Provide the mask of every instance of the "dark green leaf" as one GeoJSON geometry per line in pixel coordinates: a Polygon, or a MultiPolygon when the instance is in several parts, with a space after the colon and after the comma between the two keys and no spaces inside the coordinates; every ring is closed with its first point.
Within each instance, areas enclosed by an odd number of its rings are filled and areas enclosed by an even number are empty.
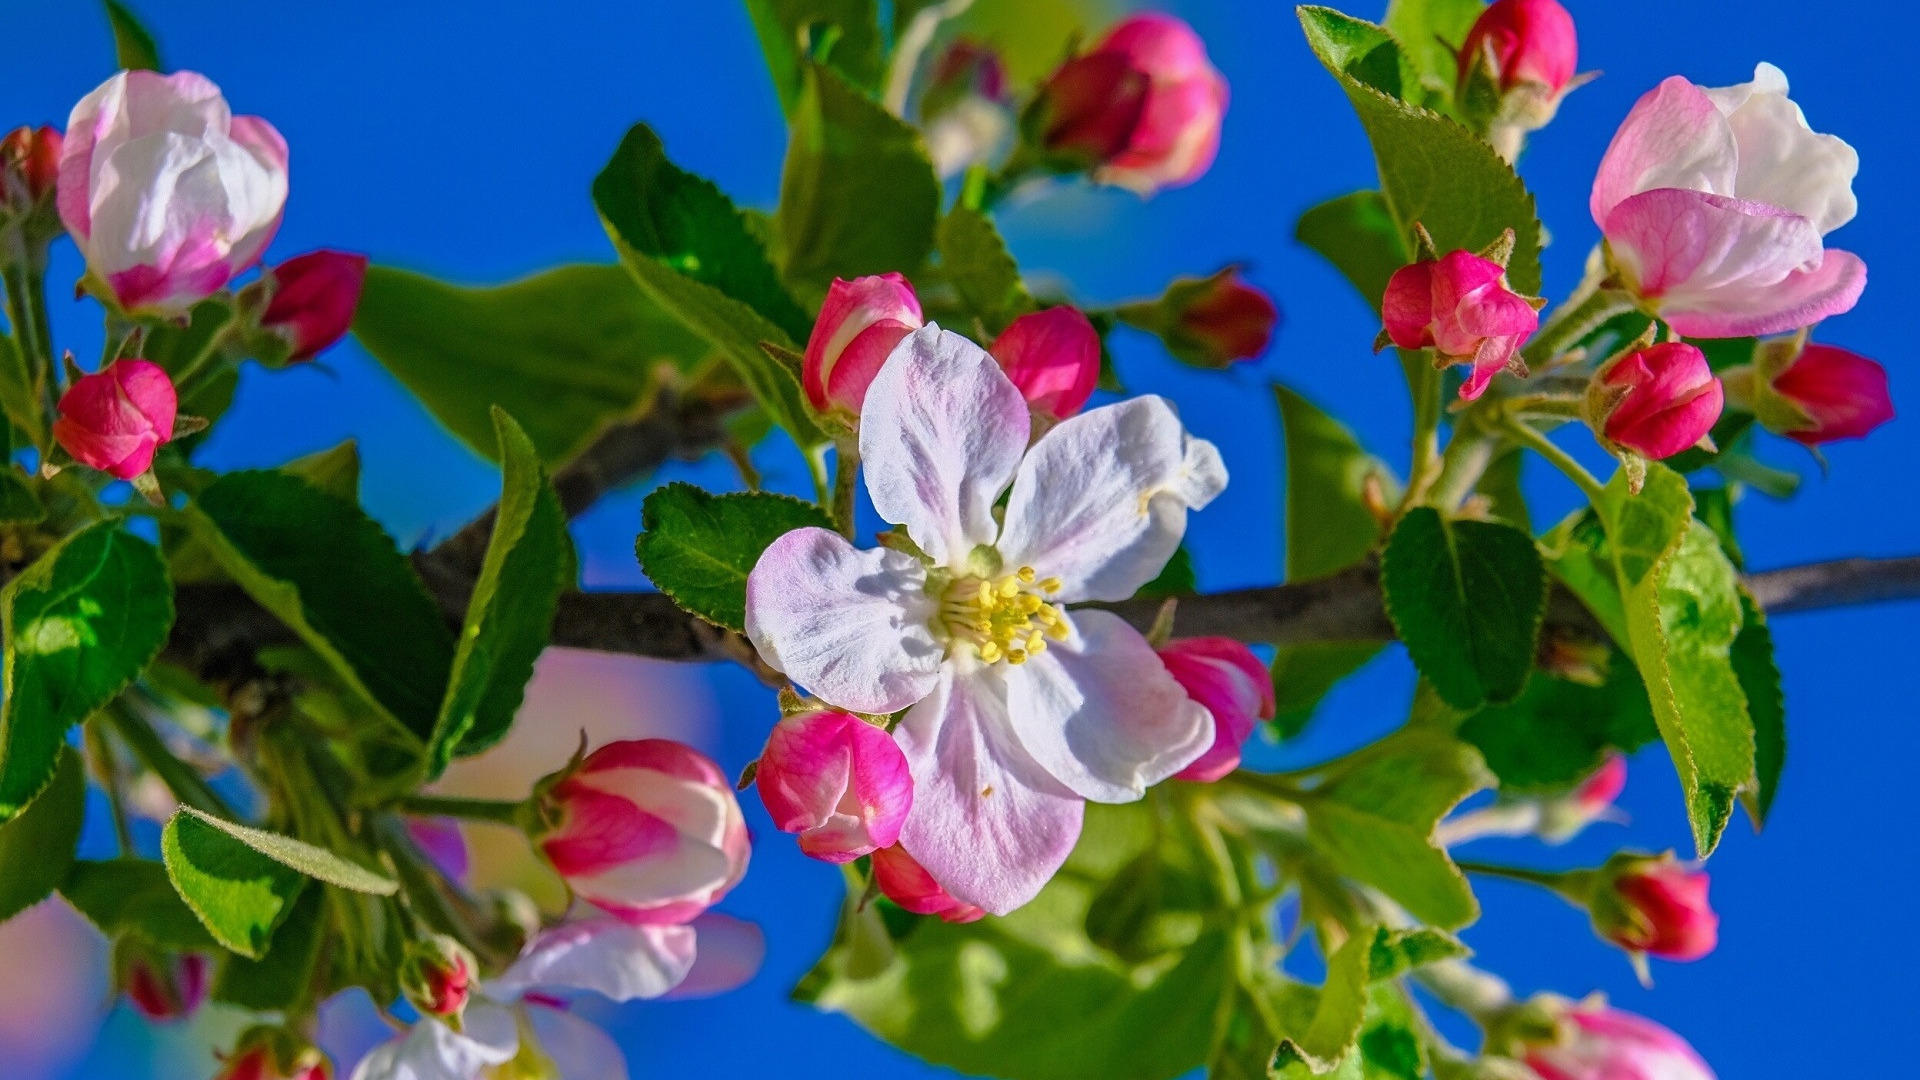
{"type": "Polygon", "coordinates": [[[1492,781],[1475,750],[1433,729],[1408,729],[1329,766],[1322,782],[1301,802],[1307,813],[1310,838],[1342,874],[1380,889],[1422,921],[1441,929],[1454,929],[1473,921],[1479,907],[1463,875],[1433,840],[1434,825],[1459,802],[1492,781]]]}
{"type": "Polygon", "coordinates": [[[35,385],[26,360],[11,335],[0,335],[0,411],[36,447],[48,446],[46,424],[40,392],[35,385]]]}
{"type": "Polygon", "coordinates": [[[86,782],[79,756],[71,747],[62,747],[53,781],[14,818],[0,826],[0,876],[0,923],[45,899],[65,881],[72,867],[86,812],[86,782]]]}
{"type": "Polygon", "coordinates": [[[1411,260],[1393,214],[1381,192],[1368,190],[1355,192],[1324,202],[1304,212],[1296,224],[1295,238],[1331,262],[1359,292],[1377,313],[1390,276],[1411,260]]]}
{"type": "Polygon", "coordinates": [[[744,630],[745,589],[747,576],[767,546],[790,530],[805,527],[831,528],[831,520],[816,505],[786,496],[762,492],[712,495],[690,484],[672,483],[650,494],[643,505],[642,532],[637,543],[638,560],[650,580],[684,609],[708,621],[736,631],[744,630]]]}
{"type": "Polygon", "coordinates": [[[190,850],[216,850],[220,845],[211,839],[203,843],[196,839],[204,830],[210,829],[304,875],[350,891],[385,896],[397,891],[398,885],[392,880],[325,849],[282,834],[241,825],[183,805],[168,823],[167,830],[180,834],[190,850]]]}
{"type": "Polygon", "coordinates": [[[46,509],[34,492],[24,472],[19,467],[0,460],[0,523],[31,523],[43,520],[46,515],[46,509]]]}
{"type": "Polygon", "coordinates": [[[276,926],[287,916],[300,891],[309,883],[307,876],[249,846],[200,817],[182,811],[169,821],[162,834],[162,850],[166,871],[177,892],[217,942],[228,949],[254,960],[264,957],[276,926]]]}
{"type": "Polygon", "coordinates": [[[104,6],[115,42],[117,66],[124,70],[140,70],[163,71],[157,45],[152,35],[120,0],[104,0],[104,6]]]}
{"type": "Polygon", "coordinates": [[[999,334],[1013,319],[1037,309],[1036,302],[1026,288],[1017,265],[990,217],[964,205],[956,205],[941,219],[936,238],[943,271],[971,313],[993,334],[999,334]]]}
{"type": "Polygon", "coordinates": [[[165,641],[173,620],[172,588],[160,556],[152,546],[103,521],[78,532],[38,560],[0,591],[0,605],[4,605],[6,697],[0,716],[0,822],[13,817],[51,781],[68,729],[110,701],[151,661],[165,641]]]}
{"type": "Polygon", "coordinates": [[[822,295],[832,278],[852,278],[892,271],[913,272],[924,263],[932,250],[942,191],[919,130],[853,89],[831,70],[809,62],[803,66],[803,90],[793,113],[776,222],[785,279],[802,290],[822,295]]]}
{"type": "Polygon", "coordinates": [[[819,34],[832,33],[831,46],[826,52],[825,61],[854,86],[870,92],[878,90],[884,69],[877,0],[747,0],[747,7],[767,61],[784,112],[792,115],[803,94],[804,70],[810,55],[818,60],[819,34]]]}
{"type": "Polygon", "coordinates": [[[1521,481],[1522,471],[1528,455],[1519,448],[1515,447],[1497,456],[1488,467],[1475,487],[1476,493],[1488,499],[1490,515],[1531,533],[1532,524],[1521,481]]]}
{"type": "MultiPolygon", "coordinates": [[[[176,380],[191,368],[199,368],[204,372],[178,406],[180,414],[216,422],[231,405],[238,381],[237,367],[222,356],[220,335],[232,319],[232,308],[221,299],[208,299],[192,307],[187,324],[168,323],[149,328],[141,351],[144,358],[163,367],[176,380]],[[205,361],[212,367],[202,367],[202,362],[209,353],[213,358],[205,361]]],[[[197,433],[168,445],[183,458],[207,436],[197,433]]]]}
{"type": "Polygon", "coordinates": [[[417,396],[445,426],[476,452],[491,459],[498,449],[490,413],[494,406],[512,407],[546,464],[558,464],[578,453],[608,424],[633,414],[656,392],[662,367],[692,373],[710,352],[707,342],[641,292],[627,272],[618,266],[568,265],[505,285],[479,289],[459,287],[403,270],[377,265],[368,268],[353,333],[365,348],[417,396]]]}
{"type": "Polygon", "coordinates": [[[223,959],[212,988],[212,999],[256,1011],[286,1010],[301,1002],[311,988],[314,969],[327,928],[325,891],[311,886],[301,891],[294,908],[273,936],[266,954],[256,960],[232,953],[223,959]]]}
{"type": "Polygon", "coordinates": [[[172,886],[166,868],[156,860],[122,858],[103,861],[81,861],[75,864],[61,888],[61,895],[110,940],[129,933],[137,934],[158,947],[182,951],[201,951],[213,948],[216,942],[172,886]]]}
{"type": "Polygon", "coordinates": [[[1785,761],[1786,748],[1785,705],[1780,676],[1774,658],[1774,646],[1765,615],[1744,587],[1740,592],[1744,622],[1729,655],[1753,720],[1756,784],[1741,794],[1756,827],[1765,824],[1776,796],[1785,761]]]}
{"type": "Polygon", "coordinates": [[[1513,287],[1527,295],[1540,289],[1540,230],[1532,197],[1513,171],[1485,142],[1457,123],[1401,99],[1404,58],[1392,37],[1379,27],[1319,6],[1298,9],[1309,43],[1328,70],[1341,82],[1370,137],[1380,172],[1382,193],[1407,250],[1412,250],[1412,226],[1423,223],[1441,251],[1485,248],[1511,227],[1517,242],[1507,270],[1513,287]]]}
{"type": "Polygon", "coordinates": [[[278,471],[242,471],[225,475],[202,493],[192,523],[224,569],[257,601],[293,629],[370,709],[385,715],[424,744],[433,734],[456,646],[436,604],[390,538],[359,508],[293,476],[278,471]]]}
{"type": "Polygon", "coordinates": [[[1627,655],[1614,653],[1600,686],[1589,686],[1536,672],[1519,699],[1508,705],[1488,706],[1466,720],[1458,730],[1461,738],[1477,747],[1506,792],[1562,791],[1596,769],[1612,749],[1630,753],[1659,737],[1644,684],[1627,655]]]}
{"type": "Polygon", "coordinates": [[[1138,590],[1134,596],[1138,599],[1162,599],[1192,595],[1198,591],[1196,574],[1189,550],[1184,545],[1176,549],[1159,575],[1138,590]]]}
{"type": "Polygon", "coordinates": [[[1432,507],[1416,507],[1404,516],[1387,543],[1382,565],[1382,586],[1388,613],[1420,672],[1448,704],[1462,711],[1515,699],[1524,688],[1531,669],[1546,598],[1546,570],[1529,534],[1498,522],[1446,519],[1432,507]]]}
{"type": "Polygon", "coordinates": [[[511,726],[538,657],[547,644],[560,591],[572,584],[574,561],[564,513],[530,439],[504,410],[494,409],[504,479],[493,532],[474,588],[430,750],[430,774],[437,775],[453,754],[474,754],[499,742],[511,726]]]}

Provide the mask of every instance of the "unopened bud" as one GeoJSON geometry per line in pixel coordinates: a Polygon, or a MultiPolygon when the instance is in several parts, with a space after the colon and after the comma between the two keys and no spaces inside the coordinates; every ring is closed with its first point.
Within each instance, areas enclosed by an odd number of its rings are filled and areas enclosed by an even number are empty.
{"type": "Polygon", "coordinates": [[[401,988],[410,1002],[423,1014],[455,1022],[464,1010],[476,979],[476,962],[471,952],[450,936],[436,934],[411,941],[400,971],[401,988]]]}

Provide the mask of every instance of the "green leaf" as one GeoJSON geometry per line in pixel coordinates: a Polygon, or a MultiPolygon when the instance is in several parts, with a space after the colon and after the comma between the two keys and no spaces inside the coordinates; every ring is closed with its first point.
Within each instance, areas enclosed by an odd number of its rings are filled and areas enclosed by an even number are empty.
{"type": "Polygon", "coordinates": [[[1538,541],[1538,547],[1551,574],[1581,600],[1619,646],[1625,648],[1628,642],[1624,604],[1606,529],[1597,512],[1583,507],[1571,515],[1538,541]]]}
{"type": "Polygon", "coordinates": [[[0,709],[0,821],[11,819],[52,780],[68,729],[110,701],[144,669],[164,644],[174,616],[171,582],[157,550],[107,521],[77,532],[34,563],[0,591],[5,633],[5,703],[0,709]]]}
{"type": "Polygon", "coordinates": [[[1378,982],[1396,978],[1418,968],[1445,960],[1458,959],[1471,955],[1471,951],[1450,934],[1428,928],[1393,930],[1380,927],[1375,929],[1368,950],[1368,980],[1378,982]]]}
{"type": "Polygon", "coordinates": [[[1362,190],[1327,201],[1307,210],[1296,223],[1295,238],[1331,262],[1378,313],[1388,281],[1393,273],[1411,261],[1406,242],[1384,196],[1378,191],[1362,190]]]}
{"type": "Polygon", "coordinates": [[[1322,782],[1301,801],[1308,818],[1309,837],[1343,875],[1377,887],[1419,919],[1440,929],[1455,929],[1477,918],[1478,906],[1466,879],[1433,839],[1434,825],[1468,795],[1489,785],[1492,779],[1474,749],[1433,729],[1407,729],[1327,767],[1322,782]]]}
{"type": "Polygon", "coordinates": [[[1629,753],[1660,737],[1645,686],[1630,660],[1624,654],[1613,654],[1601,686],[1591,686],[1536,673],[1519,699],[1508,705],[1488,706],[1462,722],[1459,737],[1478,748],[1504,791],[1519,793],[1562,791],[1594,771],[1613,749],[1629,753]]]}
{"type": "Polygon", "coordinates": [[[1316,1075],[1331,1072],[1356,1045],[1364,1021],[1367,1002],[1373,932],[1359,932],[1352,935],[1327,961],[1327,974],[1311,1021],[1304,1031],[1283,1040],[1274,1059],[1275,1069],[1285,1069],[1290,1065],[1304,1065],[1309,1072],[1316,1075]]]}
{"type": "Polygon", "coordinates": [[[1532,528],[1531,518],[1522,486],[1522,471],[1528,456],[1521,448],[1514,447],[1495,457],[1475,486],[1476,493],[1487,498],[1490,515],[1531,534],[1532,528]]]}
{"type": "Polygon", "coordinates": [[[48,436],[41,396],[33,381],[26,357],[21,353],[12,336],[0,334],[0,412],[37,447],[48,446],[48,436]]]}
{"type": "Polygon", "coordinates": [[[747,0],[747,8],[763,50],[784,112],[791,116],[804,96],[804,72],[810,54],[818,58],[818,33],[827,32],[834,34],[824,60],[852,85],[870,93],[879,89],[884,70],[877,0],[747,0]]]}
{"type": "Polygon", "coordinates": [[[140,70],[163,71],[157,45],[152,35],[120,0],[104,0],[104,7],[115,42],[117,67],[124,70],[140,70]]]}
{"type": "Polygon", "coordinates": [[[1445,702],[1457,709],[1471,710],[1486,702],[1513,701],[1527,684],[1546,598],[1546,572],[1529,534],[1502,523],[1464,519],[1449,521],[1432,507],[1416,507],[1405,514],[1389,539],[1382,562],[1382,586],[1388,613],[1418,668],[1445,702]]]}
{"type": "Polygon", "coordinates": [[[2,923],[51,895],[63,883],[72,867],[86,812],[86,781],[78,754],[69,747],[62,747],[53,780],[18,816],[0,826],[0,917],[2,923]]]}
{"type": "Polygon", "coordinates": [[[156,946],[179,951],[206,951],[217,944],[173,886],[163,863],[146,859],[120,858],[109,861],[77,861],[60,890],[63,897],[110,940],[125,934],[137,934],[156,946]]]}
{"type": "MultiPolygon", "coordinates": [[[[165,369],[178,382],[181,375],[199,364],[210,351],[213,358],[178,407],[180,414],[216,421],[230,408],[238,383],[238,367],[222,354],[221,334],[232,320],[232,307],[221,299],[207,299],[192,307],[187,323],[166,323],[148,328],[142,351],[143,357],[165,369]]],[[[172,442],[162,452],[169,455],[178,454],[182,462],[207,436],[202,432],[172,442]]]]}
{"type": "Polygon", "coordinates": [[[1198,590],[1197,578],[1190,551],[1184,545],[1177,548],[1159,574],[1136,592],[1135,599],[1161,599],[1194,595],[1198,590]]]}
{"type": "Polygon", "coordinates": [[[166,828],[180,834],[190,850],[216,850],[222,845],[213,839],[202,843],[197,837],[206,829],[212,829],[284,866],[331,885],[350,891],[382,896],[391,895],[398,890],[397,882],[325,849],[282,834],[241,825],[187,806],[181,806],[166,828]]]}
{"type": "Polygon", "coordinates": [[[356,439],[347,439],[334,447],[298,458],[281,466],[280,470],[300,478],[320,490],[343,500],[358,504],[361,466],[356,439]]]}
{"type": "Polygon", "coordinates": [[[209,823],[183,809],[163,829],[161,845],[166,872],[176,891],[216,941],[229,950],[254,960],[264,957],[276,926],[288,915],[301,890],[309,884],[308,877],[209,823]]]}
{"type": "Polygon", "coordinates": [[[498,448],[490,412],[495,405],[512,408],[547,465],[568,461],[611,423],[631,415],[650,401],[660,384],[661,368],[691,373],[710,352],[707,342],[643,293],[620,266],[568,265],[505,285],[487,288],[464,288],[396,268],[370,265],[353,326],[355,337],[452,432],[476,452],[492,460],[498,448]]]}
{"type": "Polygon", "coordinates": [[[843,1013],[877,1036],[921,1058],[965,1072],[1022,1080],[1167,1080],[1206,1061],[1225,997],[1231,990],[1232,931],[1218,913],[1219,903],[1191,862],[1179,861],[1170,870],[1182,883],[1164,893],[1158,916],[1168,948],[1147,964],[1129,965],[1085,937],[1086,916],[1096,894],[1154,840],[1151,808],[1139,803],[1119,806],[1089,805],[1082,837],[1065,866],[1034,901],[1007,916],[960,927],[925,917],[915,922],[871,968],[855,973],[850,942],[839,941],[796,991],[796,997],[825,1010],[843,1013]]]}
{"type": "Polygon", "coordinates": [[[650,300],[718,348],[762,407],[804,450],[823,445],[824,439],[810,417],[794,375],[760,349],[763,341],[791,350],[808,337],[813,320],[786,294],[759,240],[749,231],[745,219],[712,183],[678,168],[667,158],[658,136],[644,124],[633,127],[593,185],[594,202],[625,266],[650,300]]]}
{"type": "Polygon", "coordinates": [[[296,477],[277,471],[240,471],[223,476],[203,491],[188,520],[219,563],[251,596],[301,637],[367,708],[425,744],[434,731],[455,651],[455,642],[436,604],[390,538],[359,508],[296,477]]]}
{"type": "Polygon", "coordinates": [[[1381,178],[1381,191],[1406,250],[1413,250],[1412,226],[1423,223],[1442,252],[1458,249],[1479,250],[1494,242],[1507,227],[1515,231],[1516,245],[1507,271],[1513,287],[1525,295],[1540,289],[1540,230],[1532,197],[1512,169],[1486,143],[1456,122],[1401,99],[1406,61],[1397,42],[1382,28],[1323,7],[1303,6],[1298,11],[1309,42],[1322,63],[1341,82],[1372,142],[1381,178]]]}
{"type": "Polygon", "coordinates": [[[684,609],[712,623],[743,632],[746,579],[766,547],[788,531],[804,527],[832,528],[831,519],[815,505],[788,496],[759,492],[713,495],[689,484],[675,482],[650,493],[642,507],[642,532],[637,542],[637,557],[649,579],[684,609]]]}
{"type": "Polygon", "coordinates": [[[1692,501],[1683,478],[1658,463],[1652,463],[1642,493],[1630,495],[1623,471],[1610,482],[1600,509],[1605,519],[1624,596],[1629,645],[1646,683],[1659,728],[1680,775],[1698,854],[1703,858],[1713,851],[1730,817],[1735,795],[1755,782],[1756,754],[1754,727],[1730,653],[1744,621],[1737,576],[1712,531],[1692,518],[1692,501]]]}
{"type": "Polygon", "coordinates": [[[776,222],[785,279],[802,290],[822,295],[832,278],[852,278],[891,271],[912,272],[921,267],[932,250],[942,191],[919,130],[858,92],[831,70],[809,62],[803,66],[803,89],[792,116],[776,222]]]}
{"type": "Polygon", "coordinates": [[[529,438],[504,410],[493,410],[503,466],[503,484],[493,531],[474,589],[430,748],[430,775],[437,775],[453,754],[475,754],[497,743],[509,730],[538,657],[547,644],[560,592],[573,583],[574,559],[564,513],[529,438]]]}
{"type": "Polygon", "coordinates": [[[42,521],[46,516],[46,509],[35,493],[24,472],[19,466],[0,460],[0,523],[32,523],[42,521]]]}
{"type": "Polygon", "coordinates": [[[1019,269],[990,216],[964,205],[956,205],[941,219],[937,233],[937,244],[943,271],[972,315],[980,320],[989,333],[996,335],[1017,317],[1036,310],[1038,306],[1023,282],[1019,269]]]}
{"type": "Polygon", "coordinates": [[[1780,675],[1775,662],[1772,638],[1765,614],[1743,587],[1740,592],[1744,622],[1730,650],[1730,659],[1744,695],[1754,727],[1756,785],[1742,792],[1743,800],[1757,828],[1766,824],[1784,768],[1786,750],[1785,705],[1780,675]]]}
{"type": "Polygon", "coordinates": [[[285,1010],[298,1004],[311,990],[314,971],[327,930],[325,890],[310,887],[302,890],[290,914],[274,934],[265,955],[257,959],[229,953],[222,961],[211,991],[212,999],[255,1011],[285,1010]]]}
{"type": "Polygon", "coordinates": [[[1385,27],[1403,45],[1418,83],[1425,91],[1423,103],[1435,108],[1450,102],[1458,76],[1456,52],[1485,6],[1483,0],[1390,0],[1384,21],[1385,27]]]}

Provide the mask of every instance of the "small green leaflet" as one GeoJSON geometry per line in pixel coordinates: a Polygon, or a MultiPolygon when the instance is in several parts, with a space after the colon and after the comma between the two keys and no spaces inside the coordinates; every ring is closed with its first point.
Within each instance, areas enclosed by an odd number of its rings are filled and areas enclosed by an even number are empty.
{"type": "Polygon", "coordinates": [[[1546,600],[1546,571],[1532,540],[1525,532],[1501,523],[1466,519],[1449,521],[1431,507],[1415,507],[1404,516],[1389,540],[1382,563],[1382,584],[1389,615],[1420,671],[1446,703],[1463,711],[1515,699],[1527,683],[1546,600]]]}
{"type": "Polygon", "coordinates": [[[786,496],[761,492],[712,495],[692,485],[674,482],[650,494],[643,505],[643,531],[637,542],[637,557],[650,580],[684,609],[712,623],[737,631],[744,631],[746,580],[767,545],[791,530],[805,527],[832,528],[831,520],[816,505],[786,496]]]}
{"type": "Polygon", "coordinates": [[[5,702],[0,708],[0,822],[12,818],[52,780],[68,729],[110,701],[156,657],[173,623],[173,591],[163,562],[153,546],[126,533],[110,522],[101,522],[74,534],[34,563],[0,591],[0,614],[5,630],[5,702]]]}
{"type": "Polygon", "coordinates": [[[1367,1001],[1373,933],[1354,933],[1327,961],[1327,973],[1312,1020],[1304,1030],[1282,1040],[1274,1059],[1275,1066],[1281,1069],[1302,1064],[1311,1075],[1331,1072],[1356,1045],[1364,1020],[1367,1001]]]}
{"type": "MultiPolygon", "coordinates": [[[[310,877],[349,891],[385,896],[396,892],[399,886],[392,880],[322,848],[281,834],[241,825],[183,805],[169,822],[170,829],[196,836],[209,828],[283,865],[310,877]]],[[[204,845],[211,849],[220,845],[204,845]]]]}
{"type": "Polygon", "coordinates": [[[1451,101],[1458,76],[1458,63],[1455,52],[1462,43],[1475,20],[1485,8],[1483,0],[1390,0],[1384,20],[1385,27],[1404,48],[1416,81],[1424,92],[1423,99],[1415,103],[1437,107],[1451,101]]]}
{"type": "Polygon", "coordinates": [[[1024,284],[1017,265],[990,216],[963,205],[956,205],[941,220],[936,234],[942,270],[972,314],[979,319],[989,332],[997,335],[1016,317],[1036,310],[1037,305],[1024,284]]]}
{"type": "Polygon", "coordinates": [[[164,71],[155,39],[126,5],[117,0],[104,0],[104,6],[115,42],[117,66],[123,70],[141,70],[164,71]]]}
{"type": "Polygon", "coordinates": [[[1394,930],[1380,927],[1375,930],[1368,948],[1368,980],[1375,982],[1396,978],[1418,968],[1445,960],[1464,958],[1472,952],[1450,934],[1429,928],[1394,930]]]}
{"type": "Polygon", "coordinates": [[[877,0],[747,0],[747,8],[760,42],[784,112],[791,115],[802,99],[807,56],[820,46],[816,34],[832,34],[831,43],[826,49],[825,62],[856,88],[870,92],[878,90],[884,72],[883,47],[877,0]]]}
{"type": "Polygon", "coordinates": [[[0,826],[0,888],[0,923],[45,899],[65,881],[72,866],[86,811],[86,782],[79,756],[72,748],[62,746],[53,781],[18,815],[0,826]]]}

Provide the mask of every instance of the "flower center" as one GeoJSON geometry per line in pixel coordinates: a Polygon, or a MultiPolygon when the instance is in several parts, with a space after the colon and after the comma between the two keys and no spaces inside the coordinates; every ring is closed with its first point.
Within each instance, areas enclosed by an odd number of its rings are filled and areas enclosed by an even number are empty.
{"type": "Polygon", "coordinates": [[[1062,588],[1058,578],[1038,579],[1033,567],[1023,566],[1013,573],[992,577],[968,574],[955,579],[941,601],[941,621],[951,642],[970,642],[981,660],[990,664],[1004,660],[1016,666],[1045,650],[1048,639],[1064,640],[1069,632],[1064,609],[1045,599],[1062,588]]]}

